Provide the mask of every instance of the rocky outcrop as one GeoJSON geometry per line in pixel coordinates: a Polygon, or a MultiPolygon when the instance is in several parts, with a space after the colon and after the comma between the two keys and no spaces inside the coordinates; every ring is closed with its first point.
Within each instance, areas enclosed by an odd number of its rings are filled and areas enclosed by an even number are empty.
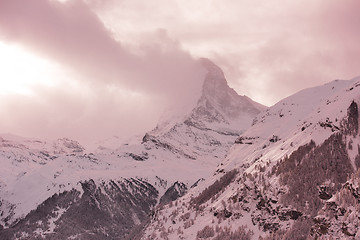
{"type": "Polygon", "coordinates": [[[172,186],[168,188],[164,194],[160,199],[160,205],[163,205],[168,203],[174,201],[180,197],[184,196],[187,191],[187,186],[183,183],[179,182],[175,182],[172,186]]]}

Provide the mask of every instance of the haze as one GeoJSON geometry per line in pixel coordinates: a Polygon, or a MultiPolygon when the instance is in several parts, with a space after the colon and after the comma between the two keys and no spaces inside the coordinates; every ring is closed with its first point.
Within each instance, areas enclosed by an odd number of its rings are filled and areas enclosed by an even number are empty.
{"type": "Polygon", "coordinates": [[[235,1],[201,0],[197,1],[157,0],[151,1],[131,0],[70,0],[66,1],[44,0],[0,0],[0,132],[7,132],[25,136],[46,138],[69,137],[86,144],[95,140],[109,137],[114,135],[125,136],[144,133],[154,127],[164,109],[171,107],[175,108],[194,101],[194,96],[199,92],[205,71],[197,61],[198,57],[207,57],[223,68],[230,85],[240,94],[244,94],[265,105],[272,105],[279,100],[304,88],[322,84],[335,79],[348,79],[359,75],[360,49],[360,14],[360,1],[354,0],[336,1],[305,0],[301,1],[267,0],[253,1],[247,0],[235,1]]]}

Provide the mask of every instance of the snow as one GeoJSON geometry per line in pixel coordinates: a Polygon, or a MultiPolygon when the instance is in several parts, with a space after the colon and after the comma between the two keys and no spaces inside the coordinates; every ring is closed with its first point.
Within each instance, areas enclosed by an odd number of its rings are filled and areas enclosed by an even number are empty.
{"type": "MultiPolygon", "coordinates": [[[[0,211],[4,213],[0,218],[0,224],[5,225],[5,218],[11,216],[9,224],[23,217],[45,200],[54,194],[75,189],[82,192],[81,182],[92,178],[96,183],[129,178],[144,179],[157,188],[161,196],[175,181],[184,183],[189,187],[201,178],[205,179],[178,201],[180,206],[166,207],[161,213],[166,219],[176,209],[184,214],[192,197],[196,196],[220,177],[221,173],[213,171],[222,169],[226,172],[235,168],[241,173],[252,173],[259,172],[259,167],[267,167],[267,171],[281,159],[312,140],[319,145],[340,127],[340,121],[346,117],[347,109],[352,101],[360,103],[360,77],[347,81],[334,81],[322,86],[303,90],[279,102],[268,109],[244,96],[239,96],[228,87],[222,71],[206,61],[210,71],[209,82],[219,87],[208,91],[219,90],[222,98],[218,99],[208,92],[197,93],[195,101],[190,101],[179,111],[173,110],[165,115],[156,128],[148,133],[149,140],[142,142],[142,135],[129,139],[114,137],[98,142],[98,146],[91,149],[85,149],[77,142],[64,138],[53,141],[33,139],[6,134],[0,135],[0,194],[2,202],[0,211]],[[249,144],[233,144],[240,134],[249,144]],[[224,98],[231,108],[223,110],[221,102],[224,98]],[[144,157],[143,161],[136,161],[131,154],[144,157]],[[253,118],[259,110],[263,110],[256,118],[252,127],[253,118]],[[323,122],[335,127],[324,127],[323,122]],[[203,108],[210,105],[209,109],[203,108]]],[[[192,212],[190,219],[196,219],[196,224],[182,230],[184,239],[194,239],[197,232],[207,225],[213,225],[213,210],[222,208],[222,200],[227,200],[237,192],[235,183],[227,188],[214,202],[205,207],[204,215],[195,216],[192,212]]],[[[251,224],[251,213],[243,212],[243,217],[234,221],[233,226],[247,225],[254,233],[254,239],[262,234],[258,227],[251,224]]],[[[44,234],[53,232],[57,221],[67,209],[58,209],[55,217],[48,220],[49,228],[44,234]]],[[[359,138],[347,138],[348,143],[353,141],[353,149],[348,151],[354,167],[354,160],[358,153],[357,148],[360,143],[359,138]]],[[[168,222],[164,225],[173,229],[170,239],[177,239],[177,228],[182,227],[184,223],[179,221],[175,224],[168,222]]],[[[277,183],[275,177],[267,179],[274,187],[277,183]]],[[[154,223],[148,229],[149,235],[156,227],[154,223]]],[[[219,226],[226,226],[228,221],[223,221],[219,226]]],[[[252,209],[256,207],[253,202],[252,209]]]]}
{"type": "MultiPolygon", "coordinates": [[[[251,144],[237,144],[233,145],[227,154],[226,158],[218,165],[217,170],[223,169],[227,171],[237,168],[240,172],[255,173],[259,173],[259,166],[266,166],[266,173],[280,160],[286,156],[288,156],[300,146],[309,143],[312,139],[318,145],[322,143],[331,135],[337,131],[336,127],[340,128],[341,120],[347,117],[347,110],[353,100],[360,106],[360,77],[355,79],[344,81],[337,80],[318,87],[303,90],[283,100],[261,113],[256,117],[255,124],[242,134],[251,144]],[[328,123],[335,127],[331,128],[322,126],[322,123],[328,123]],[[278,137],[279,141],[270,141],[274,136],[278,137]]],[[[251,224],[251,213],[243,212],[243,217],[230,223],[225,222],[212,224],[213,216],[212,209],[222,209],[222,202],[227,200],[237,192],[236,181],[224,190],[224,192],[213,202],[204,204],[205,208],[202,215],[198,215],[194,225],[187,229],[182,229],[185,239],[191,239],[196,236],[196,232],[202,229],[207,225],[212,226],[226,224],[224,225],[236,226],[247,225],[249,229],[254,232],[253,239],[257,239],[260,235],[264,236],[264,233],[255,225],[251,224]]],[[[197,187],[189,190],[188,194],[181,198],[178,202],[185,202],[185,206],[188,207],[192,197],[197,196],[208,186],[218,179],[221,175],[215,172],[197,187]]],[[[353,140],[353,149],[348,152],[353,162],[357,153],[357,146],[360,142],[359,137],[355,138],[348,138],[347,141],[353,140]]],[[[156,224],[164,224],[165,228],[171,225],[171,221],[163,221],[160,223],[154,221],[147,230],[147,236],[156,230],[156,224]]],[[[274,176],[267,179],[271,186],[280,189],[277,179],[274,176]]],[[[169,236],[169,239],[179,239],[175,233],[169,236]]],[[[284,226],[288,228],[293,220],[288,221],[284,226]]],[[[176,207],[169,207],[167,211],[171,211],[176,207]]],[[[256,206],[252,204],[251,209],[256,209],[256,206]]],[[[161,217],[165,210],[158,213],[161,217]]]]}
{"type": "MultiPolygon", "coordinates": [[[[347,109],[353,100],[360,103],[360,97],[358,93],[354,88],[358,88],[360,80],[356,80],[342,81],[338,80],[318,87],[303,90],[281,101],[262,113],[256,118],[256,122],[252,127],[242,134],[242,136],[254,138],[252,145],[242,144],[235,145],[228,155],[226,162],[229,169],[242,166],[245,164],[251,164],[256,158],[258,162],[263,162],[263,163],[276,161],[285,156],[290,154],[300,146],[314,140],[316,144],[320,144],[334,132],[329,128],[325,129],[318,124],[327,121],[340,128],[340,122],[347,114],[347,109]],[[274,136],[278,136],[280,141],[273,143],[269,141],[274,136]]],[[[253,171],[252,167],[247,169],[249,172],[253,171]]],[[[354,148],[358,145],[354,141],[354,148]]]]}
{"type": "Polygon", "coordinates": [[[62,208],[58,208],[55,212],[55,217],[51,218],[48,220],[49,228],[48,230],[44,232],[45,236],[47,234],[54,233],[55,227],[56,229],[56,224],[55,222],[65,213],[67,209],[62,208]]]}
{"type": "Polygon", "coordinates": [[[185,183],[189,187],[201,178],[211,178],[212,172],[225,157],[230,147],[236,139],[237,135],[250,126],[255,115],[263,106],[252,101],[246,97],[237,95],[235,91],[229,87],[220,68],[206,60],[208,72],[203,88],[199,88],[193,95],[193,99],[188,99],[178,106],[167,112],[154,130],[149,133],[151,139],[146,142],[142,142],[142,136],[124,139],[116,136],[98,142],[96,147],[86,149],[75,141],[65,138],[54,140],[44,140],[25,138],[12,135],[0,135],[0,164],[4,167],[0,170],[1,196],[2,200],[11,204],[13,208],[3,205],[1,210],[8,213],[1,217],[0,223],[4,225],[4,220],[9,214],[13,214],[9,223],[23,217],[45,200],[54,194],[75,189],[82,191],[80,182],[90,179],[97,181],[118,180],[126,178],[134,178],[145,179],[151,184],[156,186],[161,196],[167,188],[177,181],[185,183]],[[220,103],[225,99],[230,107],[225,111],[220,103]],[[145,161],[137,161],[131,156],[140,156],[145,161]],[[195,126],[186,124],[185,120],[193,122],[195,126]],[[221,98],[214,95],[213,91],[218,91],[221,98]],[[159,179],[163,179],[166,185],[159,184],[159,179]]]}

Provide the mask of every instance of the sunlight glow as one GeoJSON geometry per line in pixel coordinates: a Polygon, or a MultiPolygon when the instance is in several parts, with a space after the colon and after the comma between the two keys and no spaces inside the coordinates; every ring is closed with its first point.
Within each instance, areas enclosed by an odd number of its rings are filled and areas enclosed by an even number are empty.
{"type": "Polygon", "coordinates": [[[58,84],[60,80],[59,75],[60,70],[58,66],[25,50],[19,46],[13,45],[7,45],[4,43],[0,42],[0,94],[3,95],[13,94],[32,95],[34,94],[34,88],[37,86],[43,86],[52,87],[58,84]]]}

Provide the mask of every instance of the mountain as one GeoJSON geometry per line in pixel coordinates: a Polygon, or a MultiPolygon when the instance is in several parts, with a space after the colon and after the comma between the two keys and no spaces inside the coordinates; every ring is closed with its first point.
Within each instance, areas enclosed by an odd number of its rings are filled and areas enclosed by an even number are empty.
{"type": "Polygon", "coordinates": [[[225,157],[228,149],[234,142],[237,137],[252,124],[253,118],[267,107],[253,101],[249,97],[239,95],[231,88],[228,85],[222,70],[208,59],[201,59],[201,62],[207,71],[204,81],[201,95],[190,112],[180,117],[176,117],[168,116],[159,123],[157,127],[145,136],[144,141],[146,141],[153,136],[161,141],[181,148],[189,157],[194,158],[213,156],[220,158],[225,157]]]}
{"type": "Polygon", "coordinates": [[[156,206],[163,206],[183,196],[190,190],[212,175],[212,172],[223,159],[234,142],[244,130],[251,126],[253,118],[266,108],[244,96],[240,96],[228,86],[222,70],[207,59],[201,59],[202,63],[207,72],[201,93],[188,112],[184,112],[174,115],[166,115],[155,129],[136,141],[125,142],[114,139],[104,142],[94,151],[87,150],[77,142],[66,138],[50,141],[30,139],[7,135],[0,135],[0,159],[2,167],[0,172],[0,239],[133,239],[138,237],[151,215],[155,215],[156,206]]]}
{"type": "Polygon", "coordinates": [[[258,115],[255,119],[252,126],[236,140],[236,144],[229,152],[225,160],[220,163],[213,175],[193,188],[172,204],[159,207],[145,231],[143,239],[360,239],[360,175],[359,170],[360,164],[359,107],[360,99],[360,77],[347,81],[334,81],[322,86],[303,90],[281,101],[258,115]]]}
{"type": "Polygon", "coordinates": [[[0,135],[0,239],[210,239],[360,239],[360,139],[359,126],[360,78],[344,81],[337,80],[324,85],[303,90],[267,108],[244,96],[240,96],[228,86],[222,70],[207,59],[200,59],[207,72],[197,99],[187,111],[173,109],[166,114],[155,128],[141,137],[125,141],[114,138],[103,142],[95,151],[89,151],[75,141],[66,138],[50,141],[23,138],[11,135],[0,135]]]}

